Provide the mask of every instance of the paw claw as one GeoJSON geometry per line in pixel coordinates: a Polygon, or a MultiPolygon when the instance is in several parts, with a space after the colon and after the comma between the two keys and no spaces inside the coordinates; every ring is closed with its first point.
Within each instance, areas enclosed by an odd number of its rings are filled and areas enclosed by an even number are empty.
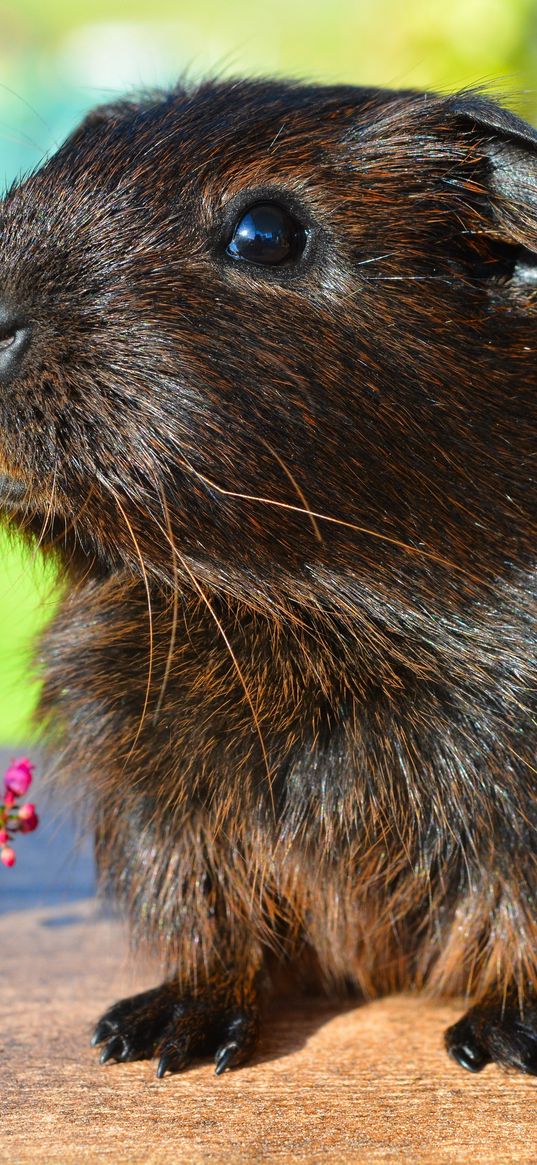
{"type": "Polygon", "coordinates": [[[91,1040],[91,1046],[94,1047],[101,1043],[112,1034],[113,1029],[109,1022],[102,1019],[97,1025],[93,1033],[91,1040]]]}
{"type": "Polygon", "coordinates": [[[159,1059],[156,1070],[156,1076],[159,1080],[164,1076],[169,1067],[170,1058],[166,1053],[162,1053],[159,1059]]]}
{"type": "Polygon", "coordinates": [[[445,1040],[448,1053],[460,1066],[474,1073],[480,1072],[488,1063],[494,1062],[507,1069],[516,1069],[530,1075],[537,1075],[537,1007],[531,1002],[522,1022],[518,1003],[505,1007],[502,1002],[488,1001],[472,1008],[461,1020],[446,1031],[445,1040]]]}
{"type": "Polygon", "coordinates": [[[231,1041],[219,1048],[215,1056],[215,1074],[220,1075],[227,1069],[231,1067],[237,1056],[239,1046],[235,1041],[231,1041]]]}
{"type": "Polygon", "coordinates": [[[467,1043],[453,1045],[448,1049],[450,1056],[462,1067],[471,1072],[477,1073],[481,1072],[490,1061],[490,1057],[475,1045],[467,1043]]]}
{"type": "Polygon", "coordinates": [[[110,1040],[101,1053],[98,1061],[103,1065],[112,1060],[119,1061],[123,1059],[125,1054],[125,1047],[123,1039],[117,1035],[110,1040]]]}
{"type": "Polygon", "coordinates": [[[184,1069],[187,1065],[190,1058],[186,1043],[181,1046],[170,1044],[166,1045],[161,1051],[157,1067],[156,1074],[157,1078],[162,1078],[166,1072],[172,1073],[176,1073],[184,1069]]]}
{"type": "Polygon", "coordinates": [[[158,1057],[156,1075],[159,1080],[167,1073],[176,1073],[187,1067],[193,1057],[215,1054],[215,1071],[218,1076],[229,1068],[238,1066],[250,1057],[256,1047],[258,1031],[258,1014],[255,1005],[247,1009],[238,1005],[224,993],[216,1000],[213,995],[181,996],[172,983],[167,983],[156,989],[120,1001],[105,1013],[97,1024],[91,1041],[94,1046],[105,1043],[99,1059],[103,1065],[111,1060],[128,1061],[158,1057]]]}

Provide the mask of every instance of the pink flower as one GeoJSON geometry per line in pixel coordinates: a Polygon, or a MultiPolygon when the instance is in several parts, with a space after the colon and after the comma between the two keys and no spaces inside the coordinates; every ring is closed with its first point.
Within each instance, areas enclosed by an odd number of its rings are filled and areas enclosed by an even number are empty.
{"type": "Polygon", "coordinates": [[[19,758],[13,762],[5,774],[4,781],[6,793],[11,793],[18,797],[25,795],[32,781],[32,773],[34,766],[27,758],[19,758]]]}
{"type": "Polygon", "coordinates": [[[0,862],[7,867],[11,867],[15,864],[16,858],[15,852],[10,843],[14,835],[21,833],[28,833],[33,831],[37,828],[39,821],[35,804],[30,802],[17,806],[17,801],[24,796],[31,784],[34,765],[27,758],[23,757],[13,761],[6,773],[4,779],[5,792],[3,798],[3,804],[0,799],[0,862]]]}
{"type": "Polygon", "coordinates": [[[39,822],[39,820],[34,803],[27,803],[19,807],[18,814],[19,820],[21,823],[19,828],[22,833],[30,832],[36,829],[39,822]]]}

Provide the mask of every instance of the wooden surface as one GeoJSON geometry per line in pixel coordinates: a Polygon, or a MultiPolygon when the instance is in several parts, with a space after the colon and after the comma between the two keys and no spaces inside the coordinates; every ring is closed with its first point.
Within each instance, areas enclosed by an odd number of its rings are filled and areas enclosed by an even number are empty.
{"type": "Polygon", "coordinates": [[[127,967],[125,938],[118,923],[99,914],[93,899],[0,915],[0,949],[2,1020],[0,1031],[0,1161],[12,1164],[32,1162],[80,1165],[85,1162],[116,1162],[173,1165],[206,1163],[301,1162],[344,1165],[348,1162],[470,1163],[537,1162],[537,1081],[501,1074],[494,1066],[473,1077],[450,1062],[442,1048],[442,1030],[460,1014],[456,1005],[432,1006],[415,999],[394,998],[361,1008],[341,1009],[312,999],[276,1008],[266,1028],[260,1054],[252,1065],[216,1078],[210,1064],[201,1064],[183,1074],[156,1081],[154,1062],[101,1067],[89,1043],[91,1025],[102,1009],[120,996],[156,982],[149,968],[134,975],[127,967]]]}

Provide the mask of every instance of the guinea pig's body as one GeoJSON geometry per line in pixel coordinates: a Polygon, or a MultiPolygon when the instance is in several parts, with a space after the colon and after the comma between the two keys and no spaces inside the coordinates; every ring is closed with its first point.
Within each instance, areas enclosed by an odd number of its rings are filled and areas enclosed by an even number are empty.
{"type": "Polygon", "coordinates": [[[164,985],[111,1007],[95,1029],[103,1061],[159,1056],[158,1074],[181,1069],[197,1054],[214,1053],[218,1072],[247,1060],[256,1045],[261,1005],[283,971],[310,986],[360,992],[365,998],[398,989],[467,994],[474,1006],[445,1038],[461,1064],[477,1071],[491,1060],[537,1073],[537,797],[535,791],[535,325],[537,314],[537,135],[524,123],[474,93],[455,97],[247,82],[215,84],[98,109],[40,171],[6,196],[0,240],[5,286],[5,324],[0,347],[0,448],[5,516],[60,555],[67,590],[41,648],[41,720],[95,827],[101,880],[127,908],[137,941],[159,948],[168,969],[164,985]]]}

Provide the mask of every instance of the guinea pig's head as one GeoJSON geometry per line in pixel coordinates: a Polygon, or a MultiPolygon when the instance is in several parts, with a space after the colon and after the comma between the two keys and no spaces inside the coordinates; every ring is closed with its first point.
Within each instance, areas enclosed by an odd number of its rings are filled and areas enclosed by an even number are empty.
{"type": "Polygon", "coordinates": [[[537,133],[475,92],[446,97],[405,92],[241,82],[211,84],[97,108],[44,166],[7,194],[0,210],[0,463],[3,510],[47,541],[80,548],[97,569],[127,568],[172,582],[198,580],[267,610],[291,604],[359,603],[365,595],[420,596],[448,588],[459,595],[527,560],[532,552],[529,458],[534,455],[537,288],[537,133]]]}

